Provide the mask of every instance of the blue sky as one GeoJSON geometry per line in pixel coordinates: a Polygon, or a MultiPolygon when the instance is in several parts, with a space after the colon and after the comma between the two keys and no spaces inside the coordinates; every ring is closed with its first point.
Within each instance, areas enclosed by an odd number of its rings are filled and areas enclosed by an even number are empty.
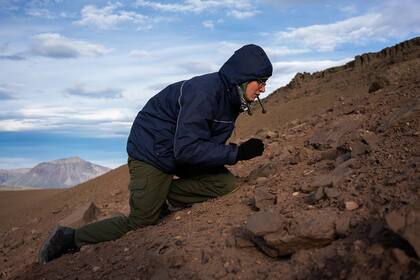
{"type": "Polygon", "coordinates": [[[420,34],[420,2],[415,0],[349,1],[313,1],[253,0],[89,1],[39,0],[30,1],[0,0],[0,168],[32,167],[39,162],[74,156],[110,167],[116,167],[126,162],[125,144],[132,121],[148,99],[168,84],[197,75],[217,71],[226,59],[240,46],[250,43],[261,45],[266,51],[274,65],[274,74],[268,83],[267,94],[288,82],[298,72],[313,72],[344,63],[365,52],[377,51],[420,34]]]}

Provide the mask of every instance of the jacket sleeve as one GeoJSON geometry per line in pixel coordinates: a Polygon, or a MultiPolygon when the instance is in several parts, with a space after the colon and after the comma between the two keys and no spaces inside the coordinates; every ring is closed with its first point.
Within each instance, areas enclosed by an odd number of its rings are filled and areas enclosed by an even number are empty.
{"type": "Polygon", "coordinates": [[[188,85],[190,82],[186,82],[181,87],[180,94],[178,99],[179,111],[174,139],[174,152],[176,161],[181,164],[212,166],[219,166],[227,164],[231,165],[236,163],[237,151],[237,146],[233,144],[215,143],[211,141],[211,132],[210,123],[214,118],[214,109],[217,104],[217,95],[213,92],[206,92],[199,88],[188,85]]]}

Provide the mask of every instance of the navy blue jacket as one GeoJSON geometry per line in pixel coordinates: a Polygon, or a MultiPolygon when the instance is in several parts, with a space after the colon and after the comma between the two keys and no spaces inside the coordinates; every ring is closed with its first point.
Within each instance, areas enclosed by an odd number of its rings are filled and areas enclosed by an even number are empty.
{"type": "Polygon", "coordinates": [[[248,81],[270,77],[272,73],[272,66],[263,49],[255,45],[246,45],[235,52],[221,68],[218,72],[195,77],[189,80],[181,81],[170,85],[149,100],[145,106],[138,114],[132,126],[127,145],[128,155],[136,159],[151,164],[165,173],[174,174],[181,168],[190,166],[219,167],[226,164],[231,165],[237,163],[237,146],[233,144],[224,144],[233,132],[234,124],[240,109],[240,99],[236,86],[248,81]]]}

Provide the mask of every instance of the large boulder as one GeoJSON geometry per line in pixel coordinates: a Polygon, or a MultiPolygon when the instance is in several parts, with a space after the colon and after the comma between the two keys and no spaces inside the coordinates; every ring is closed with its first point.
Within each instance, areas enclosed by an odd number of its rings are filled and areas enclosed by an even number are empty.
{"type": "Polygon", "coordinates": [[[264,252],[272,257],[278,257],[291,255],[299,250],[325,246],[331,243],[336,238],[336,222],[338,219],[338,215],[336,211],[332,209],[326,209],[322,210],[317,210],[305,211],[300,213],[296,213],[288,217],[284,217],[278,213],[272,212],[259,212],[254,214],[249,217],[245,228],[249,233],[250,239],[264,252]]]}

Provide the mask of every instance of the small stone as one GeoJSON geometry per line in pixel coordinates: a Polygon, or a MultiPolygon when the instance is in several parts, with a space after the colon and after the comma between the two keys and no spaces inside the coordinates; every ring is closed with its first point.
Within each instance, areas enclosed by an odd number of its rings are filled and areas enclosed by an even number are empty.
{"type": "Polygon", "coordinates": [[[360,207],[359,206],[356,202],[352,201],[347,201],[346,200],[345,205],[346,210],[351,211],[356,209],[360,207]]]}
{"type": "Polygon", "coordinates": [[[129,250],[130,249],[126,247],[125,249],[124,247],[124,252],[128,252],[129,250]]]}
{"type": "Polygon", "coordinates": [[[324,188],[320,187],[314,192],[313,192],[310,194],[305,198],[305,202],[309,204],[313,204],[319,201],[325,197],[324,188]]]}
{"type": "Polygon", "coordinates": [[[276,196],[270,193],[269,192],[269,191],[264,188],[260,187],[261,188],[256,188],[255,193],[255,204],[256,208],[261,209],[267,208],[267,207],[276,203],[276,196]]]}
{"type": "Polygon", "coordinates": [[[181,219],[181,216],[177,216],[176,215],[175,220],[177,220],[177,221],[181,219]]]}
{"type": "Polygon", "coordinates": [[[336,197],[340,196],[340,192],[335,188],[324,188],[324,192],[328,198],[338,198],[336,197]]]}
{"type": "Polygon", "coordinates": [[[361,249],[362,251],[365,246],[364,242],[361,240],[357,240],[353,243],[355,250],[360,251],[361,249]]]}
{"type": "Polygon", "coordinates": [[[299,192],[294,192],[293,191],[292,196],[297,196],[301,193],[299,192]]]}
{"type": "Polygon", "coordinates": [[[268,181],[268,178],[266,177],[259,177],[256,179],[256,183],[262,184],[268,181]]]}
{"type": "Polygon", "coordinates": [[[348,217],[340,217],[335,223],[335,229],[338,236],[343,237],[347,236],[349,232],[350,226],[350,218],[348,217]]]}
{"type": "Polygon", "coordinates": [[[384,252],[384,247],[382,245],[378,244],[374,244],[368,248],[367,252],[372,255],[381,256],[384,252]]]}
{"type": "Polygon", "coordinates": [[[100,270],[100,267],[98,266],[94,266],[92,269],[93,272],[96,272],[100,270]]]}

